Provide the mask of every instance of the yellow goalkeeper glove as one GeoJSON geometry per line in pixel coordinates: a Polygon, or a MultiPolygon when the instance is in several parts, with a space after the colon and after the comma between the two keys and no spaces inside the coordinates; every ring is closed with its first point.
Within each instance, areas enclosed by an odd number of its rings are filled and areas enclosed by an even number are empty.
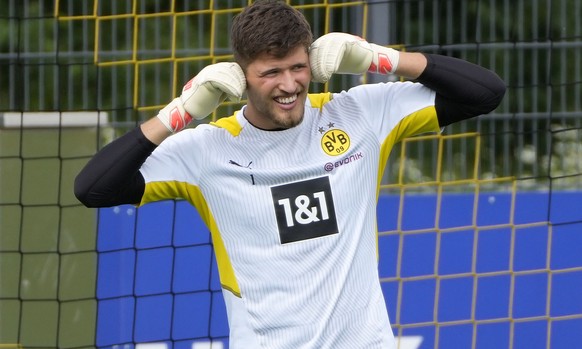
{"type": "Polygon", "coordinates": [[[172,133],[180,131],[190,123],[193,119],[203,119],[211,113],[227,98],[236,101],[240,101],[246,88],[246,82],[244,74],[241,68],[237,63],[229,62],[222,62],[207,66],[200,71],[194,78],[184,85],[181,96],[173,100],[165,107],[161,110],[157,116],[160,120],[172,133]]]}
{"type": "Polygon", "coordinates": [[[397,68],[399,60],[399,52],[393,49],[369,43],[363,39],[353,35],[345,33],[329,33],[319,38],[311,44],[309,55],[312,72],[312,81],[326,83],[334,73],[345,74],[362,74],[367,71],[375,73],[386,74],[394,73],[397,68]]]}

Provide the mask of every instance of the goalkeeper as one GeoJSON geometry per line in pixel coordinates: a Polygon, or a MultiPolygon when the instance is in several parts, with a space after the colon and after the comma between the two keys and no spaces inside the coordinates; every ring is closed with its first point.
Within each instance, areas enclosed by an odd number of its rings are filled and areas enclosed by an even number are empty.
{"type": "Polygon", "coordinates": [[[94,156],[76,178],[75,195],[87,207],[104,207],[126,204],[143,205],[153,201],[182,198],[195,206],[212,234],[228,316],[231,348],[349,349],[396,348],[379,280],[377,248],[376,206],[380,180],[388,156],[394,144],[407,137],[429,132],[438,132],[446,125],[493,111],[504,97],[505,85],[495,73],[471,63],[446,56],[396,51],[345,33],[330,33],[313,41],[310,26],[300,12],[280,1],[259,0],[243,10],[233,21],[231,35],[235,62],[209,65],[183,87],[182,93],[151,119],[106,146],[94,156]],[[310,81],[325,82],[334,74],[364,74],[368,72],[403,76],[412,81],[362,85],[337,93],[308,94],[310,81]],[[225,99],[240,100],[245,96],[248,102],[232,116],[183,130],[192,120],[205,118],[225,99]]]}

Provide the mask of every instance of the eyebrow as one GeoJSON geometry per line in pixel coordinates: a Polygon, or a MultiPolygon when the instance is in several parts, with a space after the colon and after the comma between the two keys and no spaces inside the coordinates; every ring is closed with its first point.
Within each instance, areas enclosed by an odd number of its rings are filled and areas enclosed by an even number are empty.
{"type": "MultiPolygon", "coordinates": [[[[259,75],[263,76],[273,72],[277,72],[284,69],[277,67],[273,67],[275,68],[271,68],[267,69],[264,71],[259,72],[259,75]]],[[[309,65],[306,63],[297,63],[290,66],[289,69],[300,68],[306,67],[309,65]]]]}
{"type": "Polygon", "coordinates": [[[268,74],[277,72],[281,70],[281,68],[270,68],[264,71],[260,71],[259,73],[259,76],[263,76],[268,75],[268,74]]]}
{"type": "Polygon", "coordinates": [[[292,64],[292,68],[301,67],[307,67],[308,65],[308,63],[298,63],[293,65],[292,64]]]}

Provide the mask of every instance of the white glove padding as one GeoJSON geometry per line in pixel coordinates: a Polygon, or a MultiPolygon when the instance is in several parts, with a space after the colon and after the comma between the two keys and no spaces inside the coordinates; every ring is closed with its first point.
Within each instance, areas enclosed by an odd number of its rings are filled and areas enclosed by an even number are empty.
{"type": "Polygon", "coordinates": [[[369,43],[363,39],[353,35],[345,33],[330,33],[320,37],[311,45],[309,55],[312,72],[312,81],[326,83],[334,73],[345,74],[362,74],[368,71],[375,73],[385,74],[394,73],[397,67],[399,59],[399,52],[393,49],[369,43]]]}
{"type": "Polygon", "coordinates": [[[243,72],[241,68],[237,63],[229,62],[222,62],[207,66],[200,71],[194,78],[184,85],[181,96],[176,98],[159,112],[158,117],[165,126],[172,132],[177,132],[186,127],[192,118],[199,119],[203,119],[214,111],[227,97],[231,100],[236,101],[240,101],[246,88],[246,80],[243,72]]]}

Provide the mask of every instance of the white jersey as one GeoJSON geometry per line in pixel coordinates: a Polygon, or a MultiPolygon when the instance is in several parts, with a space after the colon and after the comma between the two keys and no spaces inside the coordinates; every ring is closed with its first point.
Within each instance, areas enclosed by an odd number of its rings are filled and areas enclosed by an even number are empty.
{"type": "Polygon", "coordinates": [[[383,169],[392,146],[402,138],[439,129],[434,106],[434,92],[421,85],[408,82],[364,85],[336,94],[329,93],[309,95],[302,124],[280,132],[256,129],[244,118],[244,109],[214,123],[185,130],[165,140],[148,159],[141,170],[147,184],[142,204],[163,199],[184,198],[195,206],[211,232],[229,317],[231,348],[306,349],[395,348],[394,341],[378,277],[376,206],[383,169]]]}

